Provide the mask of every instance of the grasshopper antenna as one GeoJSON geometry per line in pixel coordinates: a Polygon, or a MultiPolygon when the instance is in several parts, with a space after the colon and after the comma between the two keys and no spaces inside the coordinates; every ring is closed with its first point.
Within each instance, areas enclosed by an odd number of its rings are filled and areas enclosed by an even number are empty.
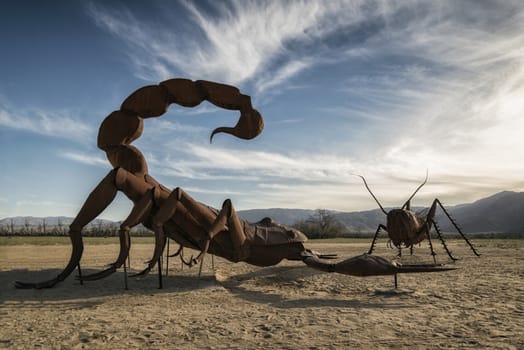
{"type": "Polygon", "coordinates": [[[388,213],[382,206],[376,197],[370,189],[365,179],[362,175],[354,174],[356,176],[360,177],[363,181],[366,188],[374,199],[382,211],[385,215],[388,215],[388,213]]]}
{"type": "Polygon", "coordinates": [[[422,184],[420,184],[414,192],[405,203],[402,207],[402,209],[404,209],[415,195],[426,183],[428,179],[428,170],[426,170],[426,175],[425,179],[422,184]]]}

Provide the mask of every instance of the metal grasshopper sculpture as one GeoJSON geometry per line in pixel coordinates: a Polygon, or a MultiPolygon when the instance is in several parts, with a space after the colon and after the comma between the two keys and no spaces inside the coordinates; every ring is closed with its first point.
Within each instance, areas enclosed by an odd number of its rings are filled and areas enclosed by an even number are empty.
{"type": "Polygon", "coordinates": [[[320,270],[360,276],[377,275],[392,275],[397,273],[442,271],[447,269],[433,266],[401,266],[380,257],[366,254],[337,263],[331,263],[323,259],[334,257],[316,253],[304,247],[305,235],[297,230],[265,219],[253,224],[238,218],[230,200],[226,200],[219,211],[193,199],[180,188],[170,191],[149,175],[146,161],[141,152],[130,144],[142,134],[144,119],[162,116],[172,102],[187,107],[193,107],[206,100],[221,108],[240,111],[240,117],[235,127],[219,127],[211,133],[210,142],[215,134],[222,132],[244,139],[252,139],[263,131],[263,119],[259,112],[252,107],[250,97],[242,94],[235,87],[208,81],[193,81],[186,79],[170,79],[157,85],[141,87],[125,99],[119,110],[111,113],[101,124],[98,136],[98,147],[105,151],[113,168],[90,194],[69,228],[72,250],[68,265],[54,278],[40,282],[15,282],[16,288],[50,288],[67,278],[79,264],[83,251],[82,229],[106,209],[120,190],[135,204],[129,215],[122,223],[119,231],[120,249],[117,259],[106,269],[94,274],[79,276],[80,280],[96,280],[110,275],[123,265],[129,255],[130,243],[129,230],[140,223],[155,233],[155,245],[152,257],[145,269],[136,275],[143,275],[150,271],[162,254],[168,237],[183,246],[199,250],[200,254],[193,261],[201,261],[207,252],[235,262],[241,261],[260,266],[269,266],[277,264],[283,259],[300,260],[309,266],[320,270]]]}
{"type": "Polygon", "coordinates": [[[389,212],[385,210],[372,192],[363,176],[357,174],[363,181],[366,188],[377,203],[382,212],[386,215],[386,225],[379,224],[372,241],[368,254],[372,254],[380,230],[386,231],[390,239],[387,245],[393,245],[398,248],[400,257],[402,246],[410,248],[412,254],[413,245],[421,242],[427,238],[429,243],[430,251],[434,261],[436,264],[436,254],[433,248],[430,236],[430,230],[433,225],[443,246],[448,255],[453,261],[457,260],[451,253],[447,246],[442,234],[441,230],[435,220],[437,205],[439,206],[476,256],[480,256],[463,232],[437,197],[433,202],[426,216],[419,215],[411,210],[411,201],[415,195],[427,182],[428,174],[425,179],[417,188],[400,209],[391,209],[389,212]]]}

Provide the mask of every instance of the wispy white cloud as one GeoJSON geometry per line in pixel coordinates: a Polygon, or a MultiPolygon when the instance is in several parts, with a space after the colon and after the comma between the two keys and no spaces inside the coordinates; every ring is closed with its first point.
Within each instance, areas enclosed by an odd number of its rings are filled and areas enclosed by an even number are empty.
{"type": "Polygon", "coordinates": [[[185,153],[184,159],[177,158],[172,160],[167,160],[163,163],[169,165],[163,168],[158,163],[159,171],[166,173],[171,173],[177,176],[186,176],[193,179],[195,176],[219,179],[230,178],[234,173],[234,178],[248,180],[256,180],[270,177],[288,179],[299,179],[303,181],[314,181],[336,179],[353,168],[351,162],[347,159],[326,155],[308,155],[295,154],[287,155],[273,152],[255,151],[215,147],[211,146],[207,147],[195,144],[188,144],[182,152],[185,153]]]}
{"type": "Polygon", "coordinates": [[[102,167],[107,168],[109,164],[107,159],[101,155],[96,155],[90,154],[74,151],[62,151],[59,155],[64,158],[80,163],[89,165],[102,167]]]}
{"type": "Polygon", "coordinates": [[[93,136],[93,130],[91,126],[71,116],[71,113],[65,112],[51,112],[35,108],[28,110],[20,110],[15,112],[8,107],[0,106],[0,127],[5,127],[58,138],[63,138],[82,143],[88,142],[93,136]]]}
{"type": "Polygon", "coordinates": [[[235,190],[230,190],[226,188],[222,189],[213,189],[198,187],[193,187],[189,186],[191,187],[185,187],[184,190],[189,193],[203,193],[207,195],[211,195],[210,194],[214,195],[237,196],[241,196],[245,194],[243,191],[235,190]]]}
{"type": "MultiPolygon", "coordinates": [[[[330,153],[317,153],[313,154],[295,153],[265,152],[188,144],[184,150],[170,159],[161,159],[152,166],[154,173],[173,179],[174,183],[168,186],[175,187],[180,179],[195,181],[212,181],[213,185],[197,188],[193,191],[201,195],[221,194],[234,197],[239,209],[274,206],[315,208],[320,207],[342,210],[361,210],[374,207],[374,203],[358,178],[353,174],[364,174],[385,206],[399,206],[423,180],[426,167],[430,170],[430,180],[414,201],[423,206],[438,196],[449,204],[456,204],[477,199],[508,188],[524,190],[524,185],[519,172],[511,172],[514,167],[509,163],[497,170],[510,172],[501,179],[475,158],[455,158],[422,149],[407,153],[402,150],[391,150],[379,156],[362,159],[330,153]],[[225,180],[228,184],[227,190],[223,188],[225,180]]],[[[493,163],[499,165],[503,161],[493,163]]]]}
{"type": "Polygon", "coordinates": [[[203,76],[216,80],[234,84],[239,84],[250,80],[254,81],[259,92],[281,84],[304,69],[317,63],[317,59],[314,54],[307,59],[302,56],[288,55],[293,51],[288,47],[291,42],[301,41],[307,44],[324,36],[334,32],[339,28],[358,23],[367,17],[361,2],[333,1],[328,2],[316,1],[271,2],[251,1],[227,1],[213,4],[213,11],[207,11],[192,2],[181,2],[188,15],[188,25],[193,30],[185,32],[176,29],[171,18],[154,23],[149,23],[139,20],[138,15],[125,8],[113,9],[97,5],[89,5],[88,12],[98,25],[122,40],[130,49],[129,56],[133,63],[139,76],[147,80],[156,81],[170,77],[176,72],[181,72],[191,77],[203,76]],[[274,71],[270,74],[263,74],[269,70],[274,71]],[[269,67],[276,62],[275,68],[269,67]],[[258,76],[264,77],[258,82],[258,76]]]}
{"type": "Polygon", "coordinates": [[[427,167],[440,176],[450,177],[454,171],[471,177],[482,176],[489,182],[497,176],[504,178],[508,187],[517,184],[517,174],[524,170],[516,161],[524,155],[524,139],[518,136],[516,130],[524,129],[524,121],[520,115],[523,109],[524,74],[524,11],[517,2],[508,2],[479,6],[463,6],[454,2],[414,2],[400,6],[383,17],[386,27],[361,44],[361,50],[373,63],[373,68],[344,80],[348,97],[355,99],[344,106],[336,106],[337,112],[345,112],[348,118],[360,117],[367,122],[360,125],[370,136],[370,144],[359,149],[360,156],[354,152],[355,162],[360,164],[363,158],[375,159],[377,167],[385,167],[394,174],[407,176],[427,167]],[[396,66],[389,63],[386,57],[398,57],[396,66]],[[398,21],[400,13],[405,20],[398,21]]]}
{"type": "Polygon", "coordinates": [[[289,62],[282,67],[277,69],[275,72],[271,72],[271,74],[266,74],[266,77],[259,79],[256,83],[256,89],[258,93],[263,93],[270,89],[285,83],[291,78],[310,66],[311,66],[311,60],[307,59],[302,59],[289,62]]]}

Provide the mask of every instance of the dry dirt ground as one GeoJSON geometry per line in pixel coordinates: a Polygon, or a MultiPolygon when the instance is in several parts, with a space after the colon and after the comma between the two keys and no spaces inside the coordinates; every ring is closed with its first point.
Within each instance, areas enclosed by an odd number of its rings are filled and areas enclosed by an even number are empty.
{"type": "MultiPolygon", "coordinates": [[[[215,272],[211,267],[211,257],[206,258],[202,277],[198,278],[198,268],[180,270],[180,261],[171,258],[169,277],[164,279],[164,288],[159,290],[156,271],[144,278],[129,280],[129,290],[124,290],[124,276],[122,270],[103,280],[80,284],[72,276],[51,290],[16,290],[13,285],[14,280],[39,280],[55,276],[65,264],[70,254],[70,247],[62,245],[42,246],[24,245],[0,246],[0,348],[15,349],[320,349],[459,348],[524,349],[524,245],[522,241],[499,241],[477,240],[476,245],[483,256],[476,258],[462,242],[450,241],[453,252],[463,259],[455,263],[457,270],[442,273],[399,275],[399,289],[394,289],[393,278],[389,276],[363,278],[317,272],[297,262],[284,262],[274,267],[260,268],[241,263],[233,264],[219,258],[214,258],[215,272]]],[[[82,262],[84,273],[93,272],[116,257],[118,246],[112,244],[86,246],[82,262]]],[[[369,244],[312,242],[307,247],[328,253],[336,253],[345,258],[366,252],[369,244]]],[[[152,252],[151,244],[134,244],[131,253],[131,270],[138,271],[152,252]]],[[[431,262],[425,246],[415,249],[414,257],[404,257],[406,263],[412,260],[431,262]]],[[[378,245],[377,254],[394,259],[395,252],[386,248],[384,241],[378,245]]],[[[439,251],[438,259],[446,263],[445,255],[439,251]]]]}

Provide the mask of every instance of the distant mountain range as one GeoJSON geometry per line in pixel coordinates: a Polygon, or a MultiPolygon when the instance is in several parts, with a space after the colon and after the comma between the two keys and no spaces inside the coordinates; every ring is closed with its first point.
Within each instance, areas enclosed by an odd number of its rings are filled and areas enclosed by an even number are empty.
{"type": "MultiPolygon", "coordinates": [[[[504,191],[468,204],[463,204],[446,207],[450,213],[465,233],[481,232],[488,233],[524,233],[524,192],[504,191]]],[[[380,223],[385,223],[385,215],[378,209],[364,211],[348,212],[329,211],[337,220],[345,226],[347,232],[356,233],[374,232],[380,223]]],[[[270,217],[274,220],[283,224],[292,225],[300,221],[307,220],[311,215],[315,214],[316,210],[306,209],[294,209],[273,208],[269,209],[258,209],[238,211],[240,217],[251,222],[255,222],[265,217],[270,217]]],[[[67,217],[48,217],[44,218],[30,217],[15,217],[13,218],[5,218],[0,220],[0,228],[10,227],[11,223],[16,228],[29,226],[35,228],[42,224],[45,219],[46,227],[53,227],[60,226],[66,228],[74,219],[67,217]]],[[[438,208],[436,221],[443,230],[453,232],[453,227],[442,211],[438,208]]],[[[103,226],[118,225],[118,222],[100,219],[96,219],[89,226],[103,226]]],[[[415,211],[423,210],[428,208],[411,208],[415,211]]]]}
{"type": "MultiPolygon", "coordinates": [[[[524,233],[524,192],[504,191],[471,203],[445,207],[465,233],[524,233]]],[[[347,232],[374,232],[380,223],[385,224],[386,217],[379,208],[365,211],[351,212],[340,212],[332,211],[331,214],[346,227],[347,232]]],[[[253,210],[239,211],[239,216],[251,221],[257,221],[266,216],[270,217],[279,222],[292,225],[298,221],[305,220],[313,214],[316,210],[292,209],[257,209],[253,210]]],[[[443,230],[453,232],[454,228],[440,208],[437,211],[436,221],[443,230]]],[[[411,208],[416,212],[427,211],[427,207],[411,208]]],[[[393,208],[384,208],[388,210],[393,208]]]]}

